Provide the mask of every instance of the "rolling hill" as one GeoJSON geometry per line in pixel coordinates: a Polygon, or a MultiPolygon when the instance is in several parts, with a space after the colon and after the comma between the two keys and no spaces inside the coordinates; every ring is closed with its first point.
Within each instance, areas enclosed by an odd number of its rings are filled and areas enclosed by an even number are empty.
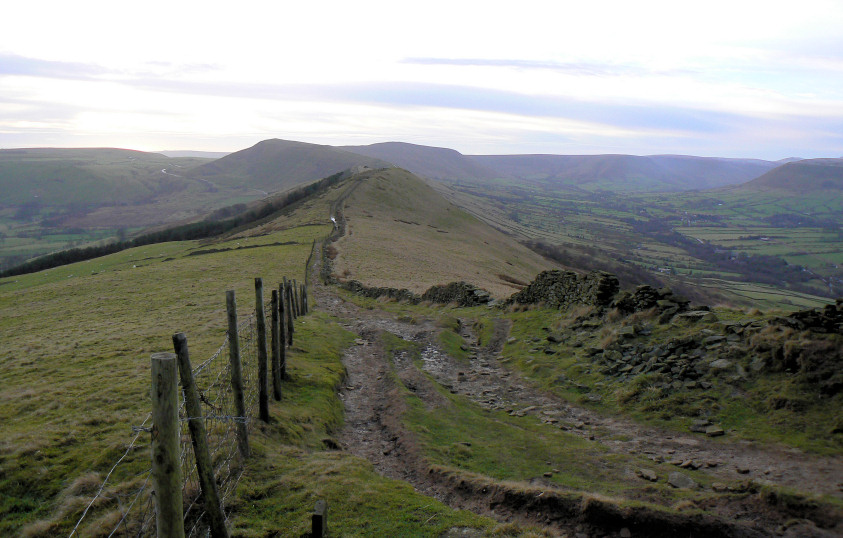
{"type": "Polygon", "coordinates": [[[58,149],[54,148],[32,148],[0,150],[0,190],[3,194],[0,206],[15,206],[35,202],[39,205],[50,206],[64,206],[71,204],[94,206],[106,204],[131,204],[152,198],[159,194],[170,193],[187,188],[187,182],[179,176],[162,173],[162,169],[195,165],[193,159],[172,159],[160,154],[121,149],[103,148],[58,149]]]}
{"type": "Polygon", "coordinates": [[[780,191],[803,195],[826,191],[843,191],[843,159],[807,159],[788,163],[775,168],[740,187],[740,191],[780,191]]]}
{"type": "Polygon", "coordinates": [[[362,146],[342,146],[342,149],[390,162],[417,175],[436,180],[489,180],[500,176],[500,172],[482,165],[470,158],[452,149],[426,146],[399,142],[388,142],[362,146]]]}
{"type": "Polygon", "coordinates": [[[555,187],[574,186],[590,190],[601,189],[619,191],[678,191],[713,188],[743,183],[749,181],[774,168],[781,163],[754,159],[734,159],[671,155],[636,156],[632,155],[565,155],[543,154],[517,155],[464,155],[452,149],[432,147],[398,142],[389,142],[362,146],[343,146],[342,149],[390,162],[420,176],[447,182],[484,182],[495,179],[542,184],[555,187]]]}
{"type": "Polygon", "coordinates": [[[334,147],[275,139],[270,139],[195,168],[188,173],[189,177],[229,188],[248,188],[271,192],[283,190],[330,175],[339,171],[360,166],[375,168],[389,167],[389,163],[378,159],[352,153],[334,147]]]}
{"type": "Polygon", "coordinates": [[[758,160],[710,158],[676,155],[635,156],[631,155],[478,155],[470,157],[481,165],[495,170],[504,177],[556,186],[576,186],[590,190],[599,189],[619,191],[679,191],[711,188],[746,182],[775,167],[776,163],[758,160]]]}

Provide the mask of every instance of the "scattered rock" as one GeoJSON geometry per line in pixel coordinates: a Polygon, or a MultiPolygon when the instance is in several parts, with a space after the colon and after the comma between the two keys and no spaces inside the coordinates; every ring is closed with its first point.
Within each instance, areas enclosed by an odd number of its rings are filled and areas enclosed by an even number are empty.
{"type": "Polygon", "coordinates": [[[716,425],[712,425],[705,429],[705,434],[710,437],[716,437],[725,435],[725,431],[721,427],[716,425]]]}
{"type": "Polygon", "coordinates": [[[683,489],[694,489],[698,487],[697,483],[693,479],[682,473],[678,472],[671,472],[668,477],[668,483],[672,486],[676,488],[683,489]]]}
{"type": "Polygon", "coordinates": [[[644,479],[652,482],[656,482],[658,480],[658,476],[654,470],[649,469],[645,468],[641,468],[636,471],[636,474],[640,477],[644,479]]]}

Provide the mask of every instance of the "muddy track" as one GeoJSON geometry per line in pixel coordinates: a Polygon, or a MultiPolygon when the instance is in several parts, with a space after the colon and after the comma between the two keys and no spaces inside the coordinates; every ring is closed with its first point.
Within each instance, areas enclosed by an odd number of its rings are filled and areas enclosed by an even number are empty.
{"type": "MultiPolygon", "coordinates": [[[[489,480],[466,481],[428,465],[413,436],[400,422],[405,403],[396,381],[413,392],[431,408],[441,404],[441,396],[429,378],[414,365],[411,357],[399,353],[391,357],[380,343],[383,331],[420,345],[423,370],[451,392],[467,396],[482,407],[506,410],[515,416],[535,415],[550,428],[562,428],[601,444],[615,452],[650,455],[654,460],[692,461],[710,473],[730,481],[749,478],[821,493],[839,493],[838,483],[843,481],[843,462],[778,448],[768,448],[658,430],[620,419],[603,417],[588,409],[572,405],[538,389],[501,365],[499,354],[510,328],[503,319],[496,324],[492,342],[480,347],[468,320],[462,320],[462,335],[470,344],[471,361],[458,363],[439,349],[436,337],[438,329],[430,319],[408,324],[379,309],[366,310],[341,299],[331,287],[323,286],[314,278],[313,294],[318,308],[331,314],[359,337],[343,356],[348,376],[340,394],[346,409],[346,427],[338,438],[343,449],[370,460],[381,474],[410,483],[417,489],[456,508],[466,509],[502,520],[541,525],[552,533],[615,534],[623,526],[650,536],[671,536],[680,533],[697,536],[765,536],[775,531],[777,517],[769,513],[760,518],[758,502],[729,503],[709,508],[729,519],[750,520],[750,524],[727,524],[721,519],[671,520],[660,514],[642,513],[607,518],[610,507],[590,513],[582,506],[562,506],[570,502],[548,484],[535,483],[535,495],[515,494],[489,480]]],[[[791,527],[785,535],[835,536],[810,525],[791,527]]]]}

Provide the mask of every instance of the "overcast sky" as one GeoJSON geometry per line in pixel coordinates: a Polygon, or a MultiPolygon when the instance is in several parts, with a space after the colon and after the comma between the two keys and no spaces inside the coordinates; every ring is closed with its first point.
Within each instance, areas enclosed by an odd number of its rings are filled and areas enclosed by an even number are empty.
{"type": "Polygon", "coordinates": [[[0,148],[43,146],[105,146],[149,150],[179,149],[234,151],[271,137],[325,144],[364,144],[394,140],[453,148],[467,154],[534,153],[585,154],[605,153],[668,154],[765,158],[843,156],[843,0],[662,2],[632,1],[459,1],[226,2],[177,0],[135,2],[47,1],[29,0],[3,4],[0,38],[0,148]]]}

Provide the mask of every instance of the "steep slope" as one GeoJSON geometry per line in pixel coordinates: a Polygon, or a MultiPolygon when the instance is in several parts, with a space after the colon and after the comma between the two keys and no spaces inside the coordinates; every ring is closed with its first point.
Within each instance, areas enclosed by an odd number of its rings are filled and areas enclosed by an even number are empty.
{"type": "Polygon", "coordinates": [[[399,142],[388,142],[362,146],[343,146],[342,149],[390,162],[397,166],[404,168],[417,175],[433,179],[442,180],[472,179],[477,180],[491,179],[499,176],[498,172],[479,164],[472,159],[452,149],[426,146],[399,142]]]}
{"type": "Polygon", "coordinates": [[[546,183],[554,185],[572,185],[590,189],[597,188],[624,191],[675,191],[711,188],[746,182],[775,167],[776,163],[765,161],[745,159],[727,159],[672,155],[641,156],[623,155],[478,155],[470,157],[479,164],[496,171],[500,177],[513,177],[521,180],[546,183]]]}
{"type": "Polygon", "coordinates": [[[784,164],[775,168],[755,179],[741,186],[740,191],[767,191],[774,190],[787,192],[800,195],[808,195],[824,191],[843,191],[843,159],[808,159],[784,164]]]}
{"type": "Polygon", "coordinates": [[[356,279],[367,285],[406,288],[416,292],[421,292],[434,285],[463,280],[482,287],[498,297],[508,296],[519,289],[519,282],[526,283],[542,270],[551,267],[548,262],[512,239],[451,204],[418,177],[399,168],[362,173],[345,204],[344,215],[347,220],[346,235],[335,244],[339,254],[334,261],[334,272],[341,279],[356,279]]]}
{"type": "Polygon", "coordinates": [[[251,147],[231,154],[196,168],[190,172],[190,177],[229,187],[245,187],[271,192],[282,190],[330,175],[336,172],[359,166],[382,168],[390,165],[378,159],[352,153],[334,147],[275,139],[262,141],[251,147]]]}

